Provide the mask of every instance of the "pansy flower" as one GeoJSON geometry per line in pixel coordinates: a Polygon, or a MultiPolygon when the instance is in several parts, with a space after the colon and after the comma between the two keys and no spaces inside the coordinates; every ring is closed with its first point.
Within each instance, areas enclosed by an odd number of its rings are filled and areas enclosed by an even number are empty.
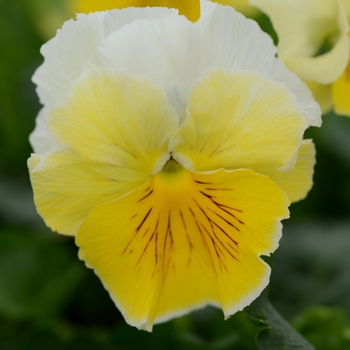
{"type": "Polygon", "coordinates": [[[333,105],[335,111],[339,114],[350,116],[350,58],[349,54],[350,42],[349,35],[350,13],[350,0],[324,0],[320,1],[308,0],[250,0],[251,4],[255,5],[269,16],[278,35],[279,40],[278,49],[278,54],[288,67],[306,81],[324,111],[329,110],[333,105]]]}
{"type": "Polygon", "coordinates": [[[304,198],[311,187],[315,155],[313,142],[303,139],[304,130],[311,125],[320,126],[320,110],[306,86],[275,57],[276,50],[269,36],[263,33],[255,22],[247,19],[232,8],[201,0],[201,17],[193,23],[173,9],[161,8],[129,8],[78,16],[76,21],[69,20],[52,40],[43,46],[44,62],[33,77],[43,108],[37,118],[37,125],[30,138],[35,152],[28,161],[37,210],[51,229],[65,235],[75,236],[80,258],[98,275],[128,323],[142,329],[151,330],[152,325],[207,305],[221,306],[226,318],[255,300],[268,283],[271,268],[260,258],[276,250],[281,234],[281,220],[289,216],[288,207],[291,202],[304,198]]]}

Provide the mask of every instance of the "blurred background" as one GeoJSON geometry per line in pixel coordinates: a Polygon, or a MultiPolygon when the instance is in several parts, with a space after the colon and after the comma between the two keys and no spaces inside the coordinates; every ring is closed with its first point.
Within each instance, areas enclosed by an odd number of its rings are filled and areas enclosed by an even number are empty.
{"type": "MultiPolygon", "coordinates": [[[[0,258],[0,350],[31,349],[147,349],[257,349],[254,340],[258,327],[252,324],[240,312],[225,322],[221,311],[209,308],[155,327],[151,334],[134,329],[126,324],[96,276],[78,258],[74,240],[51,232],[36,213],[26,163],[31,151],[27,137],[34,128],[36,115],[40,107],[31,76],[43,60],[38,50],[72,14],[65,0],[0,0],[0,258]]],[[[350,118],[338,116],[331,112],[324,116],[322,129],[309,129],[306,136],[314,139],[317,149],[317,164],[315,169],[314,186],[307,199],[291,206],[291,218],[284,222],[284,234],[278,250],[269,261],[272,267],[272,278],[269,290],[271,302],[317,349],[345,350],[350,348],[350,151],[350,118]]],[[[270,23],[264,15],[253,12],[263,29],[273,34],[270,23]]]]}

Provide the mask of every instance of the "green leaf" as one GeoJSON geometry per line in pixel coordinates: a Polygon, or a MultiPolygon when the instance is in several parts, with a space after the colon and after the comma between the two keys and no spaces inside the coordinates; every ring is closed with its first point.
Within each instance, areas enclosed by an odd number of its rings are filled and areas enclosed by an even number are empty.
{"type": "Polygon", "coordinates": [[[259,349],[264,350],[312,350],[315,348],[303,338],[273,307],[270,303],[265,292],[260,297],[255,300],[252,304],[245,309],[245,312],[248,317],[253,323],[258,324],[264,327],[258,334],[256,339],[259,349]]]}

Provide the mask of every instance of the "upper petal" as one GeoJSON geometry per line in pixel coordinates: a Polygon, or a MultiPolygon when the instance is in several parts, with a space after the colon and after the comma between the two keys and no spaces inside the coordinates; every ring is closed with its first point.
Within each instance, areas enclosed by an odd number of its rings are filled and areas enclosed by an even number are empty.
{"type": "Polygon", "coordinates": [[[49,105],[59,100],[68,92],[72,82],[78,78],[82,71],[84,66],[94,49],[100,44],[104,37],[103,30],[103,23],[104,13],[95,13],[88,15],[79,15],[77,21],[71,20],[65,22],[62,29],[58,31],[55,37],[42,46],[41,52],[44,57],[44,62],[36,71],[32,79],[37,86],[37,91],[41,103],[49,105]]]}
{"type": "Polygon", "coordinates": [[[221,71],[211,73],[195,86],[191,94],[188,109],[188,116],[175,136],[171,141],[169,146],[174,158],[191,170],[206,171],[222,168],[228,169],[251,168],[256,164],[269,164],[275,168],[280,168],[290,163],[294,159],[303,135],[307,122],[304,112],[298,105],[294,95],[284,85],[275,82],[265,75],[250,71],[238,71],[229,73],[221,71]]]}
{"type": "Polygon", "coordinates": [[[44,58],[44,63],[38,68],[33,77],[33,81],[37,86],[37,92],[40,98],[41,104],[48,105],[58,101],[67,94],[71,86],[80,75],[86,63],[94,51],[110,33],[119,29],[137,19],[147,18],[149,20],[171,14],[176,15],[177,11],[164,8],[128,8],[121,10],[114,10],[106,12],[92,13],[88,15],[82,14],[77,14],[77,20],[72,19],[66,22],[63,26],[57,33],[55,37],[42,46],[41,52],[44,58]]]}
{"type": "Polygon", "coordinates": [[[196,23],[192,23],[181,17],[162,18],[154,21],[136,21],[111,34],[95,51],[91,59],[86,66],[86,70],[94,70],[103,67],[114,70],[119,70],[147,76],[161,85],[167,93],[170,101],[177,111],[181,122],[185,120],[189,93],[195,84],[211,71],[223,69],[230,71],[245,69],[249,69],[266,74],[276,81],[284,83],[296,96],[298,104],[304,109],[311,125],[320,125],[320,110],[306,86],[297,76],[287,70],[283,63],[275,57],[276,50],[270,37],[262,32],[258,25],[253,21],[247,19],[232,8],[223,6],[209,2],[201,1],[201,17],[196,23]]]}

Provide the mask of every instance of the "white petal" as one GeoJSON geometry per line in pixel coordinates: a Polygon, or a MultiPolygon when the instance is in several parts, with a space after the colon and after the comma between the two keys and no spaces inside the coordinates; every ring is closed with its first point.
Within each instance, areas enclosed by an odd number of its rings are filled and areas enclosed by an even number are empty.
{"type": "Polygon", "coordinates": [[[104,39],[103,30],[103,21],[104,13],[101,12],[88,15],[77,15],[77,21],[71,20],[65,22],[62,29],[58,31],[56,36],[40,48],[45,60],[43,64],[38,68],[33,77],[33,82],[38,85],[37,92],[40,98],[41,104],[51,104],[59,100],[67,93],[72,82],[76,80],[81,73],[85,64],[90,57],[93,51],[100,43],[104,39]]]}
{"type": "MultiPolygon", "coordinates": [[[[217,5],[214,10],[210,28],[208,29],[212,32],[211,44],[206,46],[207,51],[205,54],[217,60],[225,60],[223,68],[231,70],[240,69],[252,69],[267,74],[270,78],[283,83],[296,95],[298,103],[306,112],[310,125],[321,126],[321,111],[319,107],[305,83],[302,82],[299,77],[289,71],[281,60],[275,58],[276,50],[271,38],[267,34],[263,33],[255,21],[251,20],[245,21],[245,17],[238,13],[234,19],[235,11],[229,7],[225,7],[217,5]],[[226,57],[221,57],[224,52],[226,57]]],[[[207,11],[210,12],[209,5],[207,11]]]]}
{"type": "Polygon", "coordinates": [[[31,145],[33,149],[35,154],[43,155],[52,151],[53,149],[53,140],[52,136],[48,132],[45,118],[48,111],[48,108],[43,107],[39,112],[36,118],[36,124],[35,128],[31,134],[30,133],[29,140],[31,145]]]}
{"type": "Polygon", "coordinates": [[[91,59],[86,66],[86,70],[98,70],[102,68],[147,76],[162,86],[167,93],[170,101],[177,111],[182,122],[185,118],[188,96],[193,86],[201,79],[211,71],[223,69],[229,71],[248,69],[267,74],[270,78],[283,83],[297,96],[298,104],[305,110],[310,125],[321,125],[320,110],[306,86],[296,75],[288,71],[282,62],[275,58],[276,50],[269,36],[263,33],[255,22],[247,19],[230,7],[226,7],[209,2],[201,1],[201,18],[195,23],[188,22],[183,16],[167,16],[151,22],[146,20],[136,21],[111,34],[95,51],[91,59]]]}
{"type": "Polygon", "coordinates": [[[89,59],[95,49],[108,35],[139,18],[146,18],[150,20],[161,17],[170,13],[176,15],[178,10],[162,8],[125,8],[127,9],[92,13],[88,15],[82,14],[77,14],[77,20],[70,20],[66,22],[61,30],[58,30],[57,35],[42,47],[41,52],[45,59],[43,64],[38,68],[33,77],[33,81],[38,85],[37,90],[41,103],[45,105],[54,103],[62,98],[69,90],[72,84],[80,75],[86,63],[89,59]]]}
{"type": "Polygon", "coordinates": [[[107,11],[105,17],[103,21],[104,31],[104,36],[107,37],[112,33],[129,24],[135,20],[140,19],[145,19],[152,20],[163,17],[169,15],[178,15],[178,10],[174,9],[170,9],[163,7],[141,7],[137,8],[133,7],[129,7],[121,10],[117,9],[109,11],[107,11]]]}

